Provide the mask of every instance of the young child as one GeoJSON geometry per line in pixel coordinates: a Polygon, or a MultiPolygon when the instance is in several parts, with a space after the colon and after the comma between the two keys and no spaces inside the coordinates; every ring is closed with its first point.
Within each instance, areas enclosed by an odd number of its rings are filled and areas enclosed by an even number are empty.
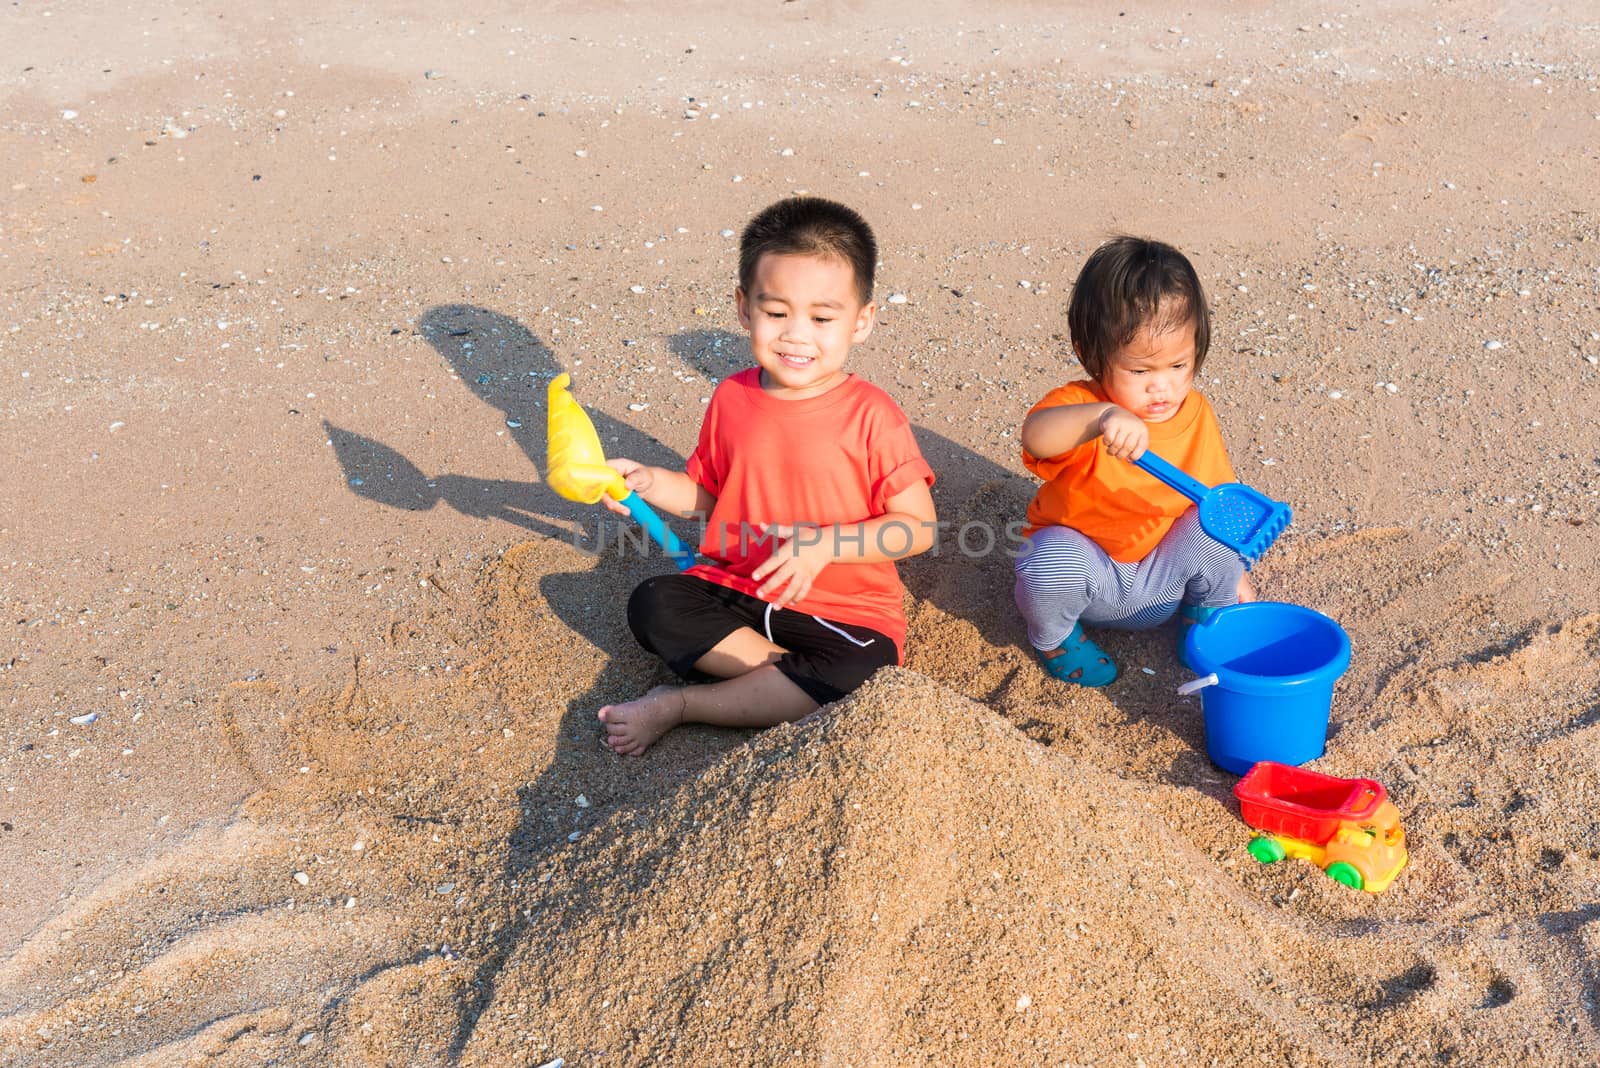
{"type": "Polygon", "coordinates": [[[1118,676],[1114,662],[1084,631],[1082,623],[1128,629],[1152,629],[1179,613],[1182,632],[1222,606],[1254,598],[1240,555],[1203,533],[1192,502],[1131,463],[1149,449],[1208,485],[1236,481],[1213,410],[1192,385],[1207,353],[1210,331],[1208,308],[1198,275],[1186,257],[1166,243],[1118,236],[1091,254],[1074,285],[1067,315],[1073,346],[1089,379],[1055,388],[1031,409],[1021,428],[1024,466],[1045,480],[1028,509],[1027,539],[1015,564],[1015,598],[1038,656],[1051,676],[1085,686],[1106,686],[1118,676]]]}
{"type": "Polygon", "coordinates": [[[880,667],[899,663],[906,626],[895,559],[923,552],[934,542],[936,515],[929,489],[935,478],[913,438],[909,421],[887,394],[844,369],[852,346],[865,340],[874,326],[873,282],[877,253],[873,232],[857,212],[826,199],[802,197],[771,204],[742,232],[736,305],[757,365],[724,380],[714,392],[685,473],[613,458],[628,487],[660,510],[709,517],[699,551],[710,562],[640,583],[629,600],[628,622],[639,643],[688,681],[708,684],[657,687],[638,699],[598,710],[610,745],[617,753],[639,755],[669,729],[687,721],[735,727],[764,727],[795,720],[853,691],[880,667]]]}

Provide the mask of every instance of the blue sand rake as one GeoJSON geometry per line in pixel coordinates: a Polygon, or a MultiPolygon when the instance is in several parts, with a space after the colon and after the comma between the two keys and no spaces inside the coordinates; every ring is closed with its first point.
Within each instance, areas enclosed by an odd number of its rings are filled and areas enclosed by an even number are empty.
{"type": "Polygon", "coordinates": [[[1241,483],[1229,483],[1208,487],[1147,449],[1134,463],[1173,489],[1197,503],[1199,520],[1204,531],[1217,541],[1234,549],[1244,558],[1247,568],[1264,553],[1287,527],[1291,518],[1290,505],[1276,501],[1241,483]]]}

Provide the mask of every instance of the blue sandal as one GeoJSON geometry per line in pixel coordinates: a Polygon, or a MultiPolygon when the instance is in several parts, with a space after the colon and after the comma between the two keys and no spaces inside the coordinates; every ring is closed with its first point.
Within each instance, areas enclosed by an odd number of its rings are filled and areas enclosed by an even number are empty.
{"type": "Polygon", "coordinates": [[[1104,687],[1118,677],[1118,669],[1108,654],[1084,633],[1081,623],[1077,623],[1065,641],[1054,650],[1034,650],[1037,656],[1047,672],[1053,677],[1064,682],[1087,687],[1104,687]]]}

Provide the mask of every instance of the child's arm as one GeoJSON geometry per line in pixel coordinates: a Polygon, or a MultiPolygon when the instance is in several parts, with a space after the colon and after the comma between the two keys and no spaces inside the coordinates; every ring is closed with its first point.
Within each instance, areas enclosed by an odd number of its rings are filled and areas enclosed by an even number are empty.
{"type": "Polygon", "coordinates": [[[937,533],[936,510],[926,481],[920,480],[885,500],[885,513],[859,523],[828,526],[774,524],[767,530],[782,540],[770,557],[752,572],[751,579],[762,583],[757,593],[780,608],[806,597],[817,575],[830,563],[871,563],[892,562],[927,551],[934,543],[937,533]]]}
{"type": "Polygon", "coordinates": [[[1025,419],[1020,434],[1022,447],[1033,457],[1048,458],[1062,455],[1097,437],[1104,437],[1108,453],[1115,457],[1134,460],[1146,450],[1149,438],[1148,429],[1139,417],[1117,405],[1107,402],[1090,402],[1052,407],[1034,412],[1025,419]]]}
{"type": "MultiPolygon", "coordinates": [[[[640,464],[632,460],[621,457],[608,459],[607,463],[621,474],[629,489],[640,496],[650,505],[678,517],[709,516],[717,500],[706,489],[683,472],[640,464]]],[[[628,515],[628,510],[607,494],[602,500],[607,508],[619,514],[628,515]]]]}

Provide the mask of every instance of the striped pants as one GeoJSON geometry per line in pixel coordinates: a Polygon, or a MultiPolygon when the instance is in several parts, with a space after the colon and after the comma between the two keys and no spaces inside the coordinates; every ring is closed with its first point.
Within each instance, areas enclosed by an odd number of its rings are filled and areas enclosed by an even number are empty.
{"type": "Polygon", "coordinates": [[[1196,509],[1190,508],[1176,521],[1157,547],[1139,562],[1115,562],[1091,538],[1069,527],[1051,525],[1030,536],[1015,564],[1015,601],[1026,622],[1031,643],[1042,651],[1059,647],[1080,620],[1087,624],[1133,630],[1154,628],[1174,616],[1180,604],[1213,607],[1234,604],[1244,567],[1242,557],[1201,530],[1196,509]]]}

